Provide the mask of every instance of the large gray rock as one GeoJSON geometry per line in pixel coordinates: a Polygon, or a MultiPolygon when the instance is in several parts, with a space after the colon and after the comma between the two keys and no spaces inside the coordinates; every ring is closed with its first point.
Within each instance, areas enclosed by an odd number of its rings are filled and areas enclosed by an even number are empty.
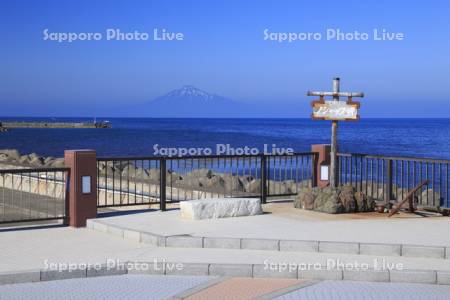
{"type": "MultiPolygon", "coordinates": [[[[176,172],[171,170],[167,170],[166,175],[166,179],[167,183],[176,184],[180,183],[183,179],[183,176],[180,174],[176,172]]],[[[159,176],[158,179],[159,181],[159,176]]]]}
{"type": "Polygon", "coordinates": [[[43,160],[44,165],[48,166],[52,164],[55,159],[55,158],[50,156],[48,157],[44,157],[43,160]]]}
{"type": "Polygon", "coordinates": [[[312,195],[313,199],[313,210],[322,212],[331,213],[340,213],[344,211],[342,203],[340,201],[339,195],[339,191],[329,188],[322,189],[324,190],[319,189],[315,189],[312,195]]]}
{"type": "Polygon", "coordinates": [[[243,192],[245,191],[244,184],[240,179],[238,176],[236,176],[229,174],[224,174],[223,173],[222,178],[224,182],[224,187],[226,191],[236,191],[243,192]]]}
{"type": "Polygon", "coordinates": [[[160,177],[160,169],[152,168],[147,170],[148,176],[150,180],[159,181],[160,177]]]}
{"type": "Polygon", "coordinates": [[[262,214],[262,207],[259,198],[219,198],[215,199],[206,199],[187,201],[180,202],[181,217],[183,218],[196,220],[201,219],[221,218],[230,217],[246,216],[262,214]]]}
{"type": "Polygon", "coordinates": [[[29,157],[28,155],[24,155],[20,157],[19,162],[20,165],[28,166],[29,164],[29,157]]]}
{"type": "Polygon", "coordinates": [[[137,168],[132,164],[127,164],[124,166],[122,166],[121,170],[121,174],[123,178],[127,178],[127,177],[131,178],[135,178],[135,175],[137,175],[137,172],[138,168],[137,168]]]}
{"type": "Polygon", "coordinates": [[[352,186],[343,186],[342,187],[334,188],[327,187],[323,188],[313,187],[315,188],[305,188],[300,190],[294,202],[294,207],[304,209],[334,214],[337,213],[365,212],[370,211],[374,211],[375,206],[375,202],[373,198],[355,190],[352,186]]]}
{"type": "Polygon", "coordinates": [[[64,159],[65,158],[57,158],[52,161],[50,166],[53,167],[58,168],[63,167],[65,166],[64,159]]]}
{"type": "Polygon", "coordinates": [[[249,193],[259,193],[261,189],[261,180],[259,179],[253,179],[252,181],[248,182],[245,186],[245,191],[249,193]]]}
{"type": "Polygon", "coordinates": [[[206,187],[211,188],[217,189],[221,190],[225,188],[225,182],[221,176],[213,176],[213,177],[209,179],[206,183],[206,187]]]}
{"type": "Polygon", "coordinates": [[[4,164],[19,165],[25,167],[64,167],[64,158],[57,158],[49,156],[47,157],[40,156],[36,153],[32,153],[28,155],[21,155],[19,151],[15,149],[4,149],[0,151],[0,163],[4,164]]]}
{"type": "Polygon", "coordinates": [[[4,150],[0,150],[0,161],[5,162],[17,162],[20,160],[21,156],[18,150],[14,149],[2,149],[4,150]]]}
{"type": "MultiPolygon", "coordinates": [[[[431,189],[425,190],[427,189],[423,190],[420,196],[422,198],[420,198],[423,204],[427,204],[431,206],[433,204],[433,200],[436,206],[439,206],[443,200],[443,199],[440,193],[431,189]]],[[[404,195],[406,196],[407,193],[405,191],[404,195]]]]}
{"type": "Polygon", "coordinates": [[[206,169],[197,169],[190,172],[185,175],[185,178],[197,178],[195,179],[202,178],[211,178],[214,174],[212,170],[206,169]]]}
{"type": "Polygon", "coordinates": [[[33,156],[29,161],[29,164],[34,167],[41,167],[45,166],[44,158],[42,157],[37,156],[33,156]]]}
{"type": "Polygon", "coordinates": [[[112,164],[110,163],[106,164],[105,162],[101,162],[99,165],[99,174],[103,176],[112,176],[115,171],[115,170],[112,164]]]}

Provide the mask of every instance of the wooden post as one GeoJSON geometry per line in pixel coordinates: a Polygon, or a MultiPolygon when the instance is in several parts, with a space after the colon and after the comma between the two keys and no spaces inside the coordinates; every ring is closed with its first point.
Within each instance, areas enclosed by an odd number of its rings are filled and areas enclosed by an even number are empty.
{"type": "MultiPolygon", "coordinates": [[[[335,187],[337,186],[337,168],[336,170],[337,162],[337,132],[338,122],[334,120],[335,121],[332,121],[331,144],[330,156],[330,186],[334,188],[335,187]]],[[[333,80],[333,101],[339,101],[339,97],[338,94],[340,91],[340,80],[337,76],[333,80]]]]}
{"type": "Polygon", "coordinates": [[[337,186],[337,171],[336,167],[337,163],[337,132],[338,122],[336,121],[332,121],[332,129],[331,140],[330,161],[330,186],[334,188],[335,187],[337,186]]]}
{"type": "Polygon", "coordinates": [[[329,182],[331,187],[337,187],[339,179],[338,169],[337,144],[337,135],[338,121],[343,121],[358,120],[359,118],[358,112],[359,106],[359,102],[354,102],[352,97],[362,97],[365,95],[360,92],[340,92],[340,78],[336,77],[333,80],[333,92],[313,91],[308,91],[307,96],[319,96],[321,99],[312,101],[313,112],[312,117],[315,120],[332,120],[331,139],[330,159],[329,182]],[[332,101],[325,101],[324,96],[332,96],[332,101]],[[348,98],[346,102],[339,101],[339,97],[346,97],[348,98]]]}
{"type": "Polygon", "coordinates": [[[86,227],[86,219],[95,218],[97,215],[97,167],[96,152],[93,150],[65,150],[64,155],[65,165],[70,168],[70,179],[68,209],[69,225],[73,227],[86,227]]]}
{"type": "MultiPolygon", "coordinates": [[[[328,180],[322,180],[321,167],[323,165],[330,165],[330,152],[331,146],[322,144],[315,144],[311,146],[311,152],[315,153],[314,157],[313,170],[313,187],[317,186],[321,188],[325,187],[331,184],[328,176],[328,180]]],[[[329,174],[330,169],[327,173],[329,174]]]]}

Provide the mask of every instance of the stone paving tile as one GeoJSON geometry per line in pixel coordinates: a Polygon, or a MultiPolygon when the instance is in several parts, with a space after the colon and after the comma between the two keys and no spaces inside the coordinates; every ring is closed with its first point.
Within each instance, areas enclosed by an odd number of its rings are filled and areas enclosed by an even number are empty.
{"type": "Polygon", "coordinates": [[[215,279],[214,277],[198,276],[163,276],[141,275],[122,275],[118,276],[113,276],[89,278],[78,279],[58,280],[46,282],[14,284],[0,286],[0,300],[31,299],[36,299],[57,300],[62,299],[66,300],[79,299],[97,299],[120,300],[125,299],[129,300],[138,299],[167,299],[172,297],[181,292],[215,279]]]}
{"type": "Polygon", "coordinates": [[[295,209],[291,203],[285,203],[287,211],[277,210],[276,213],[236,218],[223,218],[192,221],[180,218],[178,210],[162,212],[158,211],[103,218],[101,219],[102,223],[139,231],[152,233],[166,236],[181,235],[191,235],[199,237],[222,238],[220,237],[234,238],[265,239],[316,241],[322,241],[394,244],[422,245],[450,247],[450,237],[447,233],[447,229],[450,224],[450,218],[410,218],[406,219],[381,217],[376,218],[348,219],[352,215],[328,215],[321,213],[313,212],[315,217],[311,218],[311,212],[295,209]],[[329,218],[324,222],[323,217],[329,218]],[[350,234],[348,228],[352,229],[350,234]]]}
{"type": "Polygon", "coordinates": [[[269,293],[295,285],[297,285],[302,282],[301,280],[287,279],[275,279],[253,278],[231,278],[203,290],[185,299],[192,300],[225,299],[242,300],[254,299],[269,293]]]}
{"type": "Polygon", "coordinates": [[[90,263],[98,262],[105,263],[106,259],[126,258],[136,252],[148,252],[154,247],[149,245],[128,240],[105,233],[94,231],[87,229],[76,229],[68,227],[57,228],[4,232],[0,233],[0,272],[21,270],[40,269],[45,268],[45,261],[51,262],[69,262],[73,263],[78,262],[90,263]]]}
{"type": "Polygon", "coordinates": [[[309,300],[347,300],[372,299],[395,300],[403,299],[414,300],[434,299],[435,300],[445,300],[450,299],[450,287],[437,285],[397,283],[376,283],[366,282],[344,281],[324,281],[317,284],[303,288],[297,290],[275,298],[279,300],[292,300],[296,299],[309,300]]]}
{"type": "Polygon", "coordinates": [[[0,300],[31,299],[45,299],[50,300],[63,299],[67,300],[78,299],[102,299],[117,300],[125,299],[129,300],[138,299],[182,299],[178,296],[184,294],[183,299],[197,300],[208,299],[270,299],[275,296],[275,299],[287,300],[292,299],[319,300],[350,299],[381,299],[386,300],[415,299],[450,299],[450,287],[437,285],[398,283],[380,283],[345,281],[325,281],[317,283],[313,281],[288,279],[244,278],[224,278],[208,276],[173,276],[131,275],[124,275],[88,278],[58,280],[46,282],[11,284],[0,286],[0,300]]]}

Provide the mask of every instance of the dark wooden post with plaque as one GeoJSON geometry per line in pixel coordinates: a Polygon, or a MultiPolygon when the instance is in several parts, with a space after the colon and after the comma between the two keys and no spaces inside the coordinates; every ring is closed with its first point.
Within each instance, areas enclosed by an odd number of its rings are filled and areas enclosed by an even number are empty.
{"type": "Polygon", "coordinates": [[[360,92],[340,92],[340,79],[336,77],[333,80],[333,88],[332,92],[308,91],[307,96],[319,96],[319,99],[312,101],[311,105],[313,109],[312,119],[317,120],[328,120],[332,121],[331,134],[330,165],[329,177],[330,187],[337,187],[337,180],[338,176],[337,171],[337,135],[338,121],[352,121],[359,120],[359,112],[360,102],[353,102],[353,97],[364,97],[364,94],[360,92]],[[347,97],[347,101],[340,101],[339,97],[347,97]],[[332,97],[332,100],[324,100],[327,96],[332,97]]]}

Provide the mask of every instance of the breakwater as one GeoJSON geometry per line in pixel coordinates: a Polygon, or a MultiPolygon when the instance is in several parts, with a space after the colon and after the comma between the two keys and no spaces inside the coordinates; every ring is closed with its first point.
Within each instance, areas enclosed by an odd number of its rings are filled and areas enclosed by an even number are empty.
{"type": "Polygon", "coordinates": [[[6,122],[0,122],[0,131],[6,131],[7,129],[18,128],[111,128],[110,122],[67,122],[35,121],[31,122],[27,121],[8,121],[6,122]]]}

